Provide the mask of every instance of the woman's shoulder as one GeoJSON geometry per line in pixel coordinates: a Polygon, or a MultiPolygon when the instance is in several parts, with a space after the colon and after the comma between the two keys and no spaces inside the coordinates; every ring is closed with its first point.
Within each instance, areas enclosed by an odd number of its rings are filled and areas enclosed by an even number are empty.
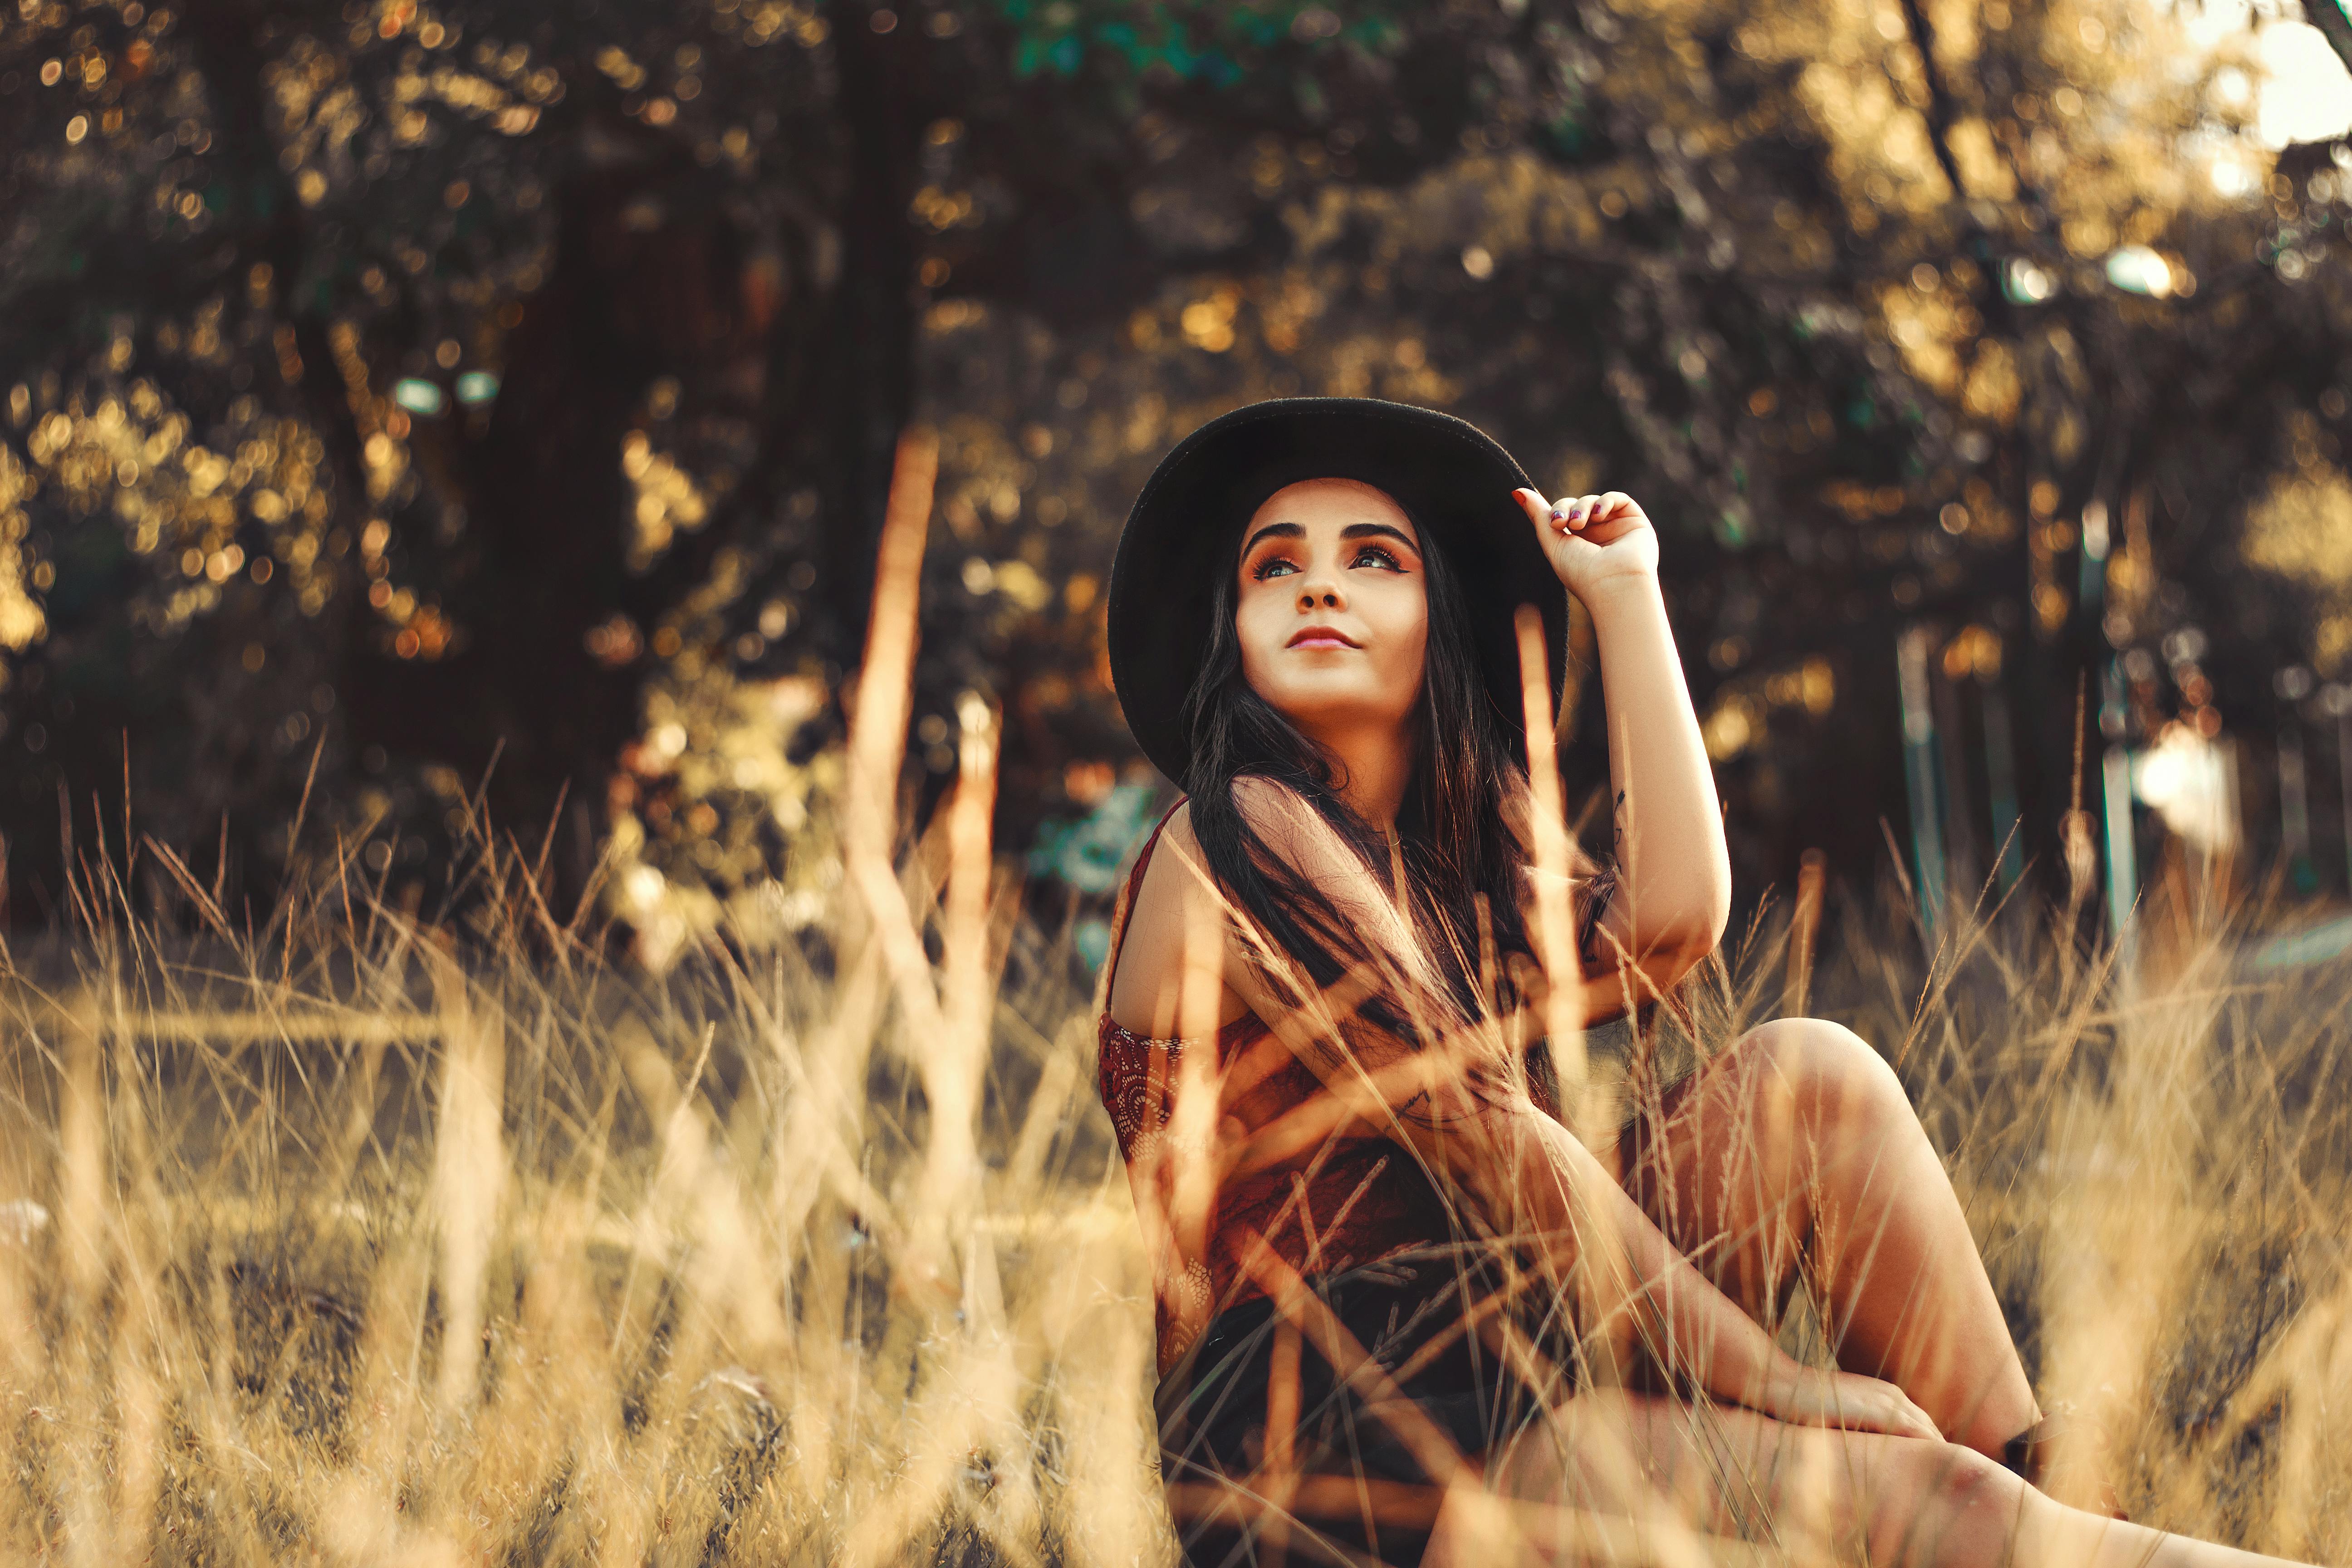
{"type": "MultiPolygon", "coordinates": [[[[1222,934],[1222,902],[1211,882],[1191,818],[1191,801],[1179,803],[1157,831],[1129,900],[1112,959],[1113,970],[1106,994],[1105,1016],[1119,1028],[1147,1038],[1176,1034],[1175,1016],[1188,959],[1186,932],[1202,921],[1222,934]]],[[[1234,1007],[1229,998],[1220,1016],[1234,1007]]]]}
{"type": "Polygon", "coordinates": [[[1128,912],[1129,946],[1138,939],[1148,939],[1150,929],[1161,923],[1161,917],[1208,893],[1202,847],[1192,824],[1192,802],[1189,798],[1179,802],[1162,821],[1150,843],[1128,912]]]}
{"type": "Polygon", "coordinates": [[[1245,773],[1214,786],[1218,796],[1211,798],[1191,794],[1180,801],[1166,819],[1161,832],[1180,834],[1186,842],[1192,841],[1195,809],[1206,805],[1213,816],[1222,815],[1220,807],[1228,808],[1244,825],[1262,833],[1303,816],[1312,817],[1315,810],[1303,793],[1287,782],[1265,774],[1245,773]]]}
{"type": "Polygon", "coordinates": [[[1351,880],[1369,874],[1371,868],[1364,855],[1302,790],[1279,778],[1254,774],[1234,778],[1230,786],[1234,812],[1266,856],[1330,894],[1344,893],[1351,880]]]}
{"type": "MultiPolygon", "coordinates": [[[[1327,842],[1336,845],[1340,841],[1305,794],[1283,780],[1262,774],[1244,774],[1223,785],[1234,816],[1269,853],[1294,865],[1316,853],[1327,842]]],[[[1138,899],[1157,881],[1163,890],[1181,885],[1203,896],[1213,897],[1194,825],[1195,807],[1203,803],[1189,795],[1173,808],[1160,829],[1159,839],[1201,868],[1201,876],[1165,877],[1160,855],[1151,856],[1138,899]]]]}

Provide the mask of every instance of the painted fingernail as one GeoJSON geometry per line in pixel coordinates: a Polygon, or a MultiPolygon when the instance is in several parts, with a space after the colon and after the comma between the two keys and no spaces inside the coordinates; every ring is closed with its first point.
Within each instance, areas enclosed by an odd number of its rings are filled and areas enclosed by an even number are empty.
{"type": "Polygon", "coordinates": [[[1550,508],[1549,515],[1552,521],[1558,521],[1565,520],[1568,514],[1568,509],[1556,505],[1550,508]]]}

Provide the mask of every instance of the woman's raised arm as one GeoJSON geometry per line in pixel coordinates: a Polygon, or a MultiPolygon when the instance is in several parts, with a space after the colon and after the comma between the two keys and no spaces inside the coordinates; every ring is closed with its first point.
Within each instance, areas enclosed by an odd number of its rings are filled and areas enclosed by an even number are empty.
{"type": "Polygon", "coordinates": [[[1622,492],[1564,500],[1556,505],[1524,489],[1517,493],[1561,581],[1591,615],[1598,647],[1608,725],[1619,885],[1602,926],[1625,958],[1661,993],[1714,950],[1728,918],[1730,889],[1728,858],[1713,777],[1658,584],[1656,532],[1639,505],[1622,492]]]}

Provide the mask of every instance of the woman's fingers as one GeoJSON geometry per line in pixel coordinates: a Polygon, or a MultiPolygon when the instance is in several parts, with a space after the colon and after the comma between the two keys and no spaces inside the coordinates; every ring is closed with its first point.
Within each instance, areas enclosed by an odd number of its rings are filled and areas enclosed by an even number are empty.
{"type": "Polygon", "coordinates": [[[1524,487],[1512,492],[1538,531],[1539,542],[1563,582],[1574,592],[1582,593],[1585,579],[1595,572],[1655,570],[1654,529],[1639,503],[1622,490],[1547,499],[1541,492],[1524,487]]]}
{"type": "Polygon", "coordinates": [[[1513,492],[1532,518],[1545,521],[1562,531],[1580,534],[1592,525],[1610,521],[1627,513],[1639,514],[1640,507],[1626,492],[1619,491],[1568,496],[1548,500],[1538,491],[1524,489],[1513,492]]]}
{"type": "Polygon", "coordinates": [[[1942,1436],[1935,1425],[1898,1385],[1880,1380],[1852,1373],[1843,1374],[1840,1381],[1847,1385],[1839,1392],[1853,1402],[1847,1424],[1864,1426],[1888,1435],[1938,1439],[1942,1436]]]}
{"type": "Polygon", "coordinates": [[[1611,491],[1598,497],[1589,521],[1608,521],[1627,512],[1638,511],[1639,508],[1629,494],[1620,491],[1611,491]]]}
{"type": "Polygon", "coordinates": [[[1591,501],[1596,497],[1547,499],[1541,492],[1529,489],[1522,489],[1513,492],[1532,519],[1557,526],[1566,525],[1580,501],[1591,501]]]}
{"type": "Polygon", "coordinates": [[[1547,500],[1540,491],[1523,488],[1513,492],[1531,519],[1565,531],[1578,531],[1591,520],[1602,498],[1595,494],[1547,500]]]}
{"type": "Polygon", "coordinates": [[[1828,1426],[1902,1436],[1938,1439],[1941,1435],[1933,1422],[1899,1386],[1883,1380],[1848,1372],[1823,1372],[1808,1369],[1775,1397],[1766,1400],[1764,1413],[1798,1425],[1828,1426]]]}

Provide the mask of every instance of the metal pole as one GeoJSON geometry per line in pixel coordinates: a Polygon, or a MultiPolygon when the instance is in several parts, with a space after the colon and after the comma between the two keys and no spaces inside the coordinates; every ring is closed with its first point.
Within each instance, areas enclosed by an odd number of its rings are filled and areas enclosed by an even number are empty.
{"type": "MultiPolygon", "coordinates": [[[[2342,817],[2343,847],[2347,864],[2347,892],[2352,892],[2352,701],[2346,701],[2338,710],[2338,732],[2339,795],[2342,817]]],[[[2347,690],[2347,697],[2352,697],[2352,690],[2347,690]]]]}
{"type": "Polygon", "coordinates": [[[2330,683],[2319,693],[2323,710],[2336,720],[2338,748],[2338,784],[2342,837],[2341,847],[2346,862],[2347,893],[2352,893],[2352,684],[2330,683]]]}
{"type": "Polygon", "coordinates": [[[1990,814],[1999,858],[1999,887],[2005,895],[2016,883],[2023,871],[2011,723],[1999,670],[1988,677],[1979,670],[1990,814]]]}
{"type": "Polygon", "coordinates": [[[2137,893],[2135,834],[2133,826],[2129,754],[2119,745],[2108,745],[2104,753],[2102,767],[2108,911],[2123,973],[2129,976],[2136,946],[2136,930],[2131,921],[2137,893]]]}
{"type": "Polygon", "coordinates": [[[1970,795],[1961,695],[1950,653],[1943,658],[1943,679],[1937,679],[1934,663],[1928,668],[1931,710],[1936,721],[1938,769],[1941,786],[1938,814],[1945,839],[1946,875],[1962,899],[1976,899],[1981,879],[1970,795]]]}
{"type": "Polygon", "coordinates": [[[2301,895],[2312,891],[2310,822],[2305,749],[2296,706],[2310,694],[2314,683],[2311,672],[2299,665],[2279,669],[2274,678],[2274,689],[2282,700],[2278,735],[2278,789],[2282,835],[2281,854],[2293,890],[2301,895]]]}
{"type": "Polygon", "coordinates": [[[2305,750],[2303,737],[2291,716],[2278,735],[2279,788],[2282,835],[2281,852],[2291,876],[2299,881],[2309,870],[2311,841],[2305,750]]]}
{"type": "Polygon", "coordinates": [[[1936,950],[1939,922],[1946,899],[1946,868],[1938,819],[1935,732],[1927,668],[1932,634],[1927,626],[1916,625],[1906,629],[1897,640],[1898,679],[1919,909],[1930,957],[1936,950]]]}

